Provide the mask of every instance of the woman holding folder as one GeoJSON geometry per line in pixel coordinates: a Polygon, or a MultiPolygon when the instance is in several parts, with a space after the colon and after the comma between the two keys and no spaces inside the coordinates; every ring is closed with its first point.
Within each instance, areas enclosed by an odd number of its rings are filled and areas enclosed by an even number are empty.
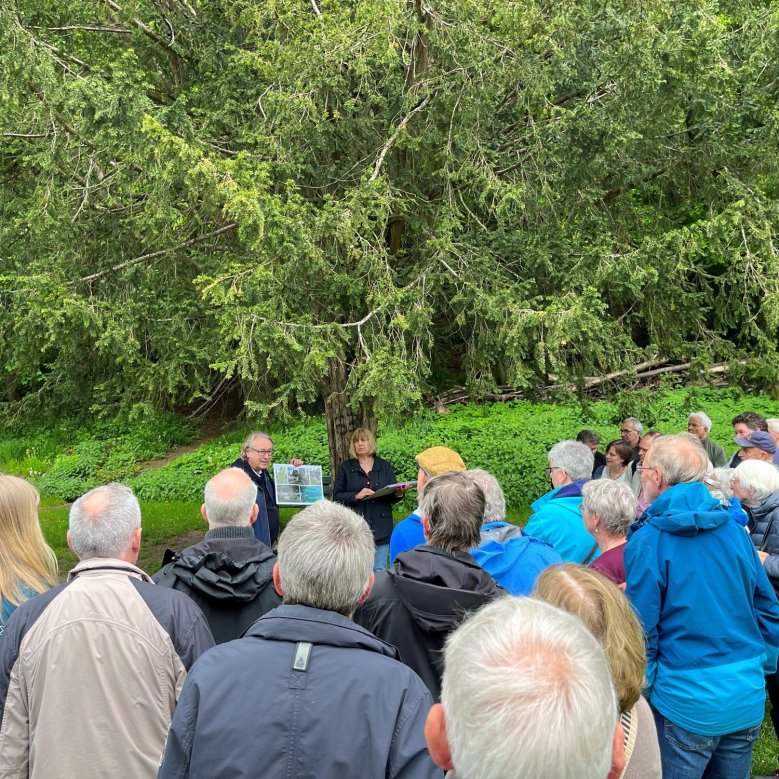
{"type": "Polygon", "coordinates": [[[353,432],[350,444],[350,453],[352,457],[341,464],[335,477],[333,489],[333,500],[347,506],[362,516],[371,528],[376,546],[376,554],[373,569],[377,571],[386,568],[389,551],[389,542],[393,527],[392,514],[392,505],[402,499],[403,495],[407,488],[401,488],[388,495],[372,498],[374,492],[397,482],[392,464],[377,456],[374,436],[368,429],[360,427],[353,432]]]}

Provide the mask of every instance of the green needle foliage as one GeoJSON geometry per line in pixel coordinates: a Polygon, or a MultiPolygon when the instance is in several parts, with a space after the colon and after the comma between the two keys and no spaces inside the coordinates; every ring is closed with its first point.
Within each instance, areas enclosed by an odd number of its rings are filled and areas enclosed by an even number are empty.
{"type": "Polygon", "coordinates": [[[715,360],[732,360],[738,378],[770,386],[778,374],[779,262],[776,251],[779,66],[779,10],[774,2],[573,0],[163,0],[11,0],[0,4],[0,390],[7,414],[148,412],[206,400],[229,388],[238,390],[250,414],[287,413],[340,396],[382,417],[417,407],[423,394],[459,382],[478,396],[505,382],[531,391],[545,383],[624,369],[650,357],[693,360],[693,374],[715,360]]]}

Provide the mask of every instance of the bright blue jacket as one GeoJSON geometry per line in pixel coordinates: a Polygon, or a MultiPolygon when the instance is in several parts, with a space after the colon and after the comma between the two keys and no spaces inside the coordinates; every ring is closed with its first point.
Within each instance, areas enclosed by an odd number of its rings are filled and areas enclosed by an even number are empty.
{"type": "Polygon", "coordinates": [[[505,522],[490,522],[483,525],[481,529],[481,545],[470,552],[472,556],[481,567],[493,576],[498,583],[512,595],[521,596],[530,594],[540,573],[551,565],[563,563],[560,555],[550,546],[544,542],[530,537],[519,528],[505,522]]]}
{"type": "Polygon", "coordinates": [[[399,523],[394,529],[391,535],[390,542],[390,564],[394,563],[396,556],[426,542],[421,522],[421,514],[417,508],[417,511],[411,514],[399,523]]]}
{"type": "Polygon", "coordinates": [[[707,736],[722,735],[753,727],[763,721],[765,701],[764,675],[775,670],[779,640],[779,603],[747,533],[718,501],[711,497],[702,483],[678,483],[657,497],[634,526],[625,551],[627,594],[643,623],[647,644],[647,699],[669,721],[691,732],[707,736]]]}
{"type": "MultiPolygon", "coordinates": [[[[582,501],[581,489],[586,480],[582,480],[564,485],[552,490],[539,498],[531,506],[533,513],[524,529],[527,534],[551,545],[564,562],[582,563],[588,556],[595,545],[595,540],[586,530],[579,508],[582,501]]],[[[596,549],[595,554],[590,558],[590,562],[599,556],[600,550],[596,549]]]]}

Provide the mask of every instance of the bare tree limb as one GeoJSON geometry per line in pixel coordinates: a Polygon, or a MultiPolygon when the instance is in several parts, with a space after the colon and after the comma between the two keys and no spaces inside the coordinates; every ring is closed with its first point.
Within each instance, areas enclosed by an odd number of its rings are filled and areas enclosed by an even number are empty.
{"type": "Polygon", "coordinates": [[[403,118],[381,150],[374,165],[374,170],[369,180],[373,181],[378,178],[382,165],[387,154],[394,145],[403,129],[415,115],[424,109],[431,99],[431,95],[428,95],[403,118]]]}
{"type": "Polygon", "coordinates": [[[316,16],[320,19],[322,15],[320,10],[316,2],[316,0],[310,0],[310,2],[314,11],[316,16]]]}
{"type": "Polygon", "coordinates": [[[107,275],[112,272],[120,270],[150,259],[165,255],[165,254],[185,248],[232,230],[236,228],[238,224],[234,222],[218,229],[194,238],[172,247],[145,254],[127,261],[120,263],[105,270],[80,278],[79,281],[84,282],[91,282],[107,275]]]}
{"type": "Polygon", "coordinates": [[[53,32],[88,31],[123,34],[132,34],[131,30],[121,27],[113,27],[90,25],[68,25],[70,26],[54,27],[31,26],[30,29],[47,30],[53,32]]]}

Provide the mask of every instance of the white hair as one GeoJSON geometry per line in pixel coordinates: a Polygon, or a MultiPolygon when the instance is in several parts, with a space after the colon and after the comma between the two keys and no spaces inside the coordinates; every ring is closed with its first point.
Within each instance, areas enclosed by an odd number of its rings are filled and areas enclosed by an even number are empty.
{"type": "Polygon", "coordinates": [[[732,485],[733,480],[736,476],[736,469],[728,467],[716,467],[706,474],[705,483],[713,488],[720,493],[722,500],[729,500],[734,496],[732,485]]]}
{"type": "Polygon", "coordinates": [[[372,532],[364,519],[347,507],[325,500],[321,500],[304,509],[292,518],[281,535],[278,544],[278,561],[284,604],[299,604],[337,612],[350,617],[353,613],[367,588],[373,568],[375,548],[372,532]]]}
{"type": "Polygon", "coordinates": [[[465,471],[465,475],[471,478],[481,487],[484,494],[485,502],[483,518],[483,522],[505,522],[506,510],[505,496],[499,483],[495,476],[483,469],[471,469],[465,471]]]}
{"type": "Polygon", "coordinates": [[[742,461],[735,470],[734,478],[745,492],[751,493],[751,499],[760,504],[779,489],[779,469],[770,462],[749,459],[742,461]]]}
{"type": "Polygon", "coordinates": [[[641,422],[637,418],[633,417],[627,417],[622,423],[632,422],[634,430],[640,434],[643,430],[643,426],[641,422]]]}
{"type": "Polygon", "coordinates": [[[538,779],[603,779],[609,774],[618,709],[610,670],[602,648],[579,618],[536,599],[503,597],[482,608],[451,635],[446,643],[441,697],[449,747],[458,779],[503,779],[510,776],[538,779]]]}
{"type": "Polygon", "coordinates": [[[207,519],[210,527],[214,528],[230,526],[249,526],[253,507],[256,501],[257,493],[257,486],[245,473],[241,468],[231,468],[218,474],[206,483],[204,494],[204,500],[207,519]],[[245,477],[246,484],[236,492],[225,480],[224,475],[233,475],[229,472],[234,472],[245,477]]]}
{"type": "Polygon", "coordinates": [[[779,418],[767,418],[766,421],[767,427],[769,432],[779,433],[779,418]]]}
{"type": "Polygon", "coordinates": [[[710,418],[702,411],[695,411],[688,415],[688,422],[694,417],[699,418],[702,425],[710,432],[712,428],[712,422],[710,418]]]}
{"type": "Polygon", "coordinates": [[[572,440],[564,440],[554,445],[549,452],[548,459],[550,466],[562,469],[566,472],[572,481],[590,479],[592,474],[594,462],[594,456],[588,445],[572,440]]]}
{"type": "Polygon", "coordinates": [[[141,513],[138,501],[132,490],[128,486],[117,483],[111,483],[90,490],[72,504],[69,514],[69,524],[70,544],[75,554],[82,560],[95,557],[102,558],[113,558],[121,556],[131,544],[134,532],[141,524],[141,513]]]}
{"type": "Polygon", "coordinates": [[[669,487],[680,483],[699,482],[703,481],[709,464],[708,456],[700,441],[689,433],[680,433],[673,435],[664,435],[656,440],[645,456],[644,468],[650,466],[658,469],[661,473],[665,482],[669,487]]]}
{"type": "Polygon", "coordinates": [[[261,431],[253,431],[245,438],[241,448],[241,456],[245,458],[245,454],[248,449],[252,447],[252,444],[255,438],[264,438],[272,442],[270,435],[261,431]]]}
{"type": "Polygon", "coordinates": [[[598,514],[607,532],[616,536],[625,536],[636,515],[637,499],[633,491],[626,483],[605,479],[597,479],[588,482],[582,487],[583,507],[589,512],[598,514]]]}

